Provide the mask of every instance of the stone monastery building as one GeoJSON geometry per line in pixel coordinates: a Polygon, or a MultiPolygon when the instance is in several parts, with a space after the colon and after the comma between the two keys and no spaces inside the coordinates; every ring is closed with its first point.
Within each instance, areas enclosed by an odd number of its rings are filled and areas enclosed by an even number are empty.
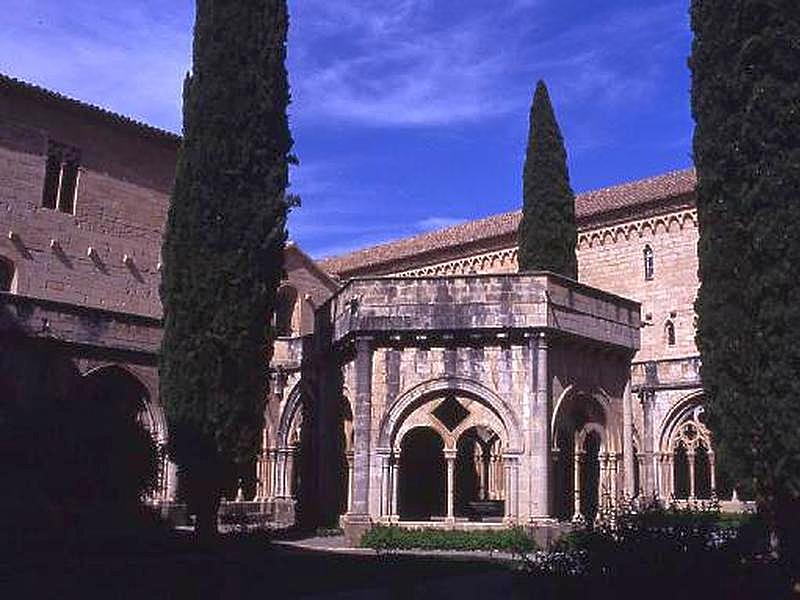
{"type": "MultiPolygon", "coordinates": [[[[516,233],[520,212],[511,212],[316,262],[292,243],[286,248],[286,275],[274,324],[277,334],[261,454],[237,500],[279,522],[303,519],[322,524],[342,523],[355,536],[372,522],[428,522],[446,525],[533,524],[587,518],[628,494],[683,500],[731,497],[729,484],[717,475],[713,437],[705,424],[692,310],[697,288],[697,232],[693,173],[690,169],[582,194],[577,197],[579,282],[547,273],[517,273],[516,233]]],[[[41,375],[16,350],[29,343],[59,353],[71,366],[64,372],[46,374],[53,386],[78,386],[87,393],[110,393],[135,407],[160,444],[169,436],[158,389],[157,356],[160,341],[159,250],[180,139],[176,135],[0,75],[0,395],[12,399],[41,375]]],[[[177,500],[175,467],[165,462],[156,501],[168,507],[177,500]]]]}

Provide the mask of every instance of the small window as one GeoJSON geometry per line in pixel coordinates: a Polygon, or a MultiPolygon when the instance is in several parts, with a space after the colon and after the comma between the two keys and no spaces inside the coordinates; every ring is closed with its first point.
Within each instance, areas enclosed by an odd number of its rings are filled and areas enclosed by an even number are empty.
{"type": "Polygon", "coordinates": [[[10,292],[12,286],[14,274],[14,267],[12,262],[0,256],[0,292],[10,292]]]}
{"type": "Polygon", "coordinates": [[[668,320],[665,326],[665,331],[667,343],[668,346],[676,346],[676,335],[674,322],[668,320]]]}
{"type": "Polygon", "coordinates": [[[646,245],[643,252],[644,262],[644,272],[645,280],[652,280],[654,275],[654,254],[652,248],[648,245],[646,245]]]}
{"type": "Polygon", "coordinates": [[[80,162],[81,154],[79,149],[56,142],[51,141],[48,145],[48,151],[44,181],[42,201],[43,207],[60,211],[69,214],[74,214],[80,173],[80,162]]]}

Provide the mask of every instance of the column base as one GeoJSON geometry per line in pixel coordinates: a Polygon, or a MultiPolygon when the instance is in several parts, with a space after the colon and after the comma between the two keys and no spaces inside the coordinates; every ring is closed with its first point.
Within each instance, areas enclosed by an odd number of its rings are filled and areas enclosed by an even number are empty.
{"type": "Polygon", "coordinates": [[[342,516],[340,521],[348,546],[353,547],[359,547],[361,539],[365,533],[371,529],[373,524],[369,515],[346,514],[342,516]]]}

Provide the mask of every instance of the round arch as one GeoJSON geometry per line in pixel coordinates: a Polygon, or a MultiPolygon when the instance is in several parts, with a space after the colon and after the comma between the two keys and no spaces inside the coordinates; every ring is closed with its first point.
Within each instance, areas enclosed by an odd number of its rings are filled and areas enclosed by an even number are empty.
{"type": "MultiPolygon", "coordinates": [[[[444,377],[427,381],[417,385],[399,395],[386,411],[381,421],[378,439],[378,447],[389,448],[397,446],[397,437],[400,432],[404,422],[414,411],[432,399],[448,392],[461,394],[481,404],[488,411],[494,414],[501,429],[498,434],[502,433],[506,439],[507,451],[513,453],[520,453],[525,450],[519,422],[515,414],[501,397],[483,385],[472,380],[455,377],[444,377]]],[[[467,422],[460,424],[466,427],[467,422]]],[[[451,433],[457,433],[458,428],[451,433]]]]}
{"type": "Polygon", "coordinates": [[[691,417],[696,414],[702,414],[704,393],[702,390],[690,393],[679,400],[668,410],[661,423],[659,429],[659,449],[663,452],[669,452],[671,439],[677,427],[681,425],[686,419],[691,417]]]}
{"type": "Polygon", "coordinates": [[[609,409],[611,402],[611,397],[601,388],[596,388],[590,391],[583,390],[574,385],[568,385],[554,404],[550,427],[553,434],[553,445],[557,443],[558,436],[556,434],[560,424],[565,418],[565,414],[573,402],[581,398],[589,399],[594,407],[599,408],[601,418],[599,423],[595,421],[589,421],[585,424],[587,428],[597,429],[600,434],[605,446],[605,450],[609,452],[616,452],[620,450],[620,437],[619,424],[615,422],[609,409]]]}
{"type": "Polygon", "coordinates": [[[138,390],[140,409],[145,415],[145,425],[159,443],[166,442],[168,431],[166,416],[162,406],[152,400],[155,396],[151,387],[127,366],[116,364],[107,364],[92,368],[82,375],[82,385],[84,389],[95,379],[107,379],[111,385],[115,384],[130,385],[132,390],[138,390]]]}
{"type": "Polygon", "coordinates": [[[280,416],[275,440],[279,447],[286,447],[291,446],[289,442],[293,427],[301,410],[302,400],[301,386],[302,382],[298,382],[292,389],[289,394],[283,410],[280,416]]]}

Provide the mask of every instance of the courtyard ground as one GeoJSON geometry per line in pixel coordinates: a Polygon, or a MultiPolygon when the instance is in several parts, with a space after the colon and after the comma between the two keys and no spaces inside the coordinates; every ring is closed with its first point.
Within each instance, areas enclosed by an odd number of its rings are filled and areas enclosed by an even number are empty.
{"type": "Polygon", "coordinates": [[[703,598],[777,600],[782,597],[779,582],[771,569],[757,569],[713,581],[698,581],[689,573],[681,581],[655,582],[635,575],[618,580],[579,578],[548,578],[519,574],[514,563],[499,555],[460,553],[399,553],[381,556],[367,550],[347,548],[342,537],[289,536],[271,541],[266,534],[226,535],[214,550],[198,551],[187,532],[166,542],[119,546],[79,553],[59,551],[41,552],[27,556],[0,556],[0,599],[55,599],[88,598],[154,600],[165,599],[280,599],[287,598],[380,599],[441,598],[464,600],[487,598],[553,600],[627,598],[657,600],[680,597],[684,599],[703,598]]]}

